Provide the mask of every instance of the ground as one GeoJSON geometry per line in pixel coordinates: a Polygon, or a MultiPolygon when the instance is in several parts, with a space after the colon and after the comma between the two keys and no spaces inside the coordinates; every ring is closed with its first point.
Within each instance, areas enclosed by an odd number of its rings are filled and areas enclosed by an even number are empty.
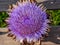
{"type": "MultiPolygon", "coordinates": [[[[52,25],[51,30],[49,33],[49,36],[44,39],[46,40],[42,41],[42,45],[60,45],[60,26],[55,26],[57,27],[53,26],[52,25]]],[[[7,31],[6,33],[7,29],[8,28],[0,28],[0,45],[20,45],[18,41],[13,40],[11,37],[7,37],[7,31]]]]}

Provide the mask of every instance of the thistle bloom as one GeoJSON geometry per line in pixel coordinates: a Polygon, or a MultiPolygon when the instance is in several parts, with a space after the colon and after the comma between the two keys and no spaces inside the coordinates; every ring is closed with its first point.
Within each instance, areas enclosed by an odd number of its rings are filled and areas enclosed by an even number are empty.
{"type": "Polygon", "coordinates": [[[13,5],[13,8],[10,10],[9,15],[9,19],[7,21],[8,25],[8,29],[12,31],[9,32],[17,37],[15,38],[21,42],[26,38],[28,42],[34,41],[34,42],[41,38],[42,36],[42,35],[46,34],[47,28],[48,28],[48,24],[46,23],[48,23],[47,19],[47,15],[45,11],[43,10],[33,2],[32,4],[30,1],[25,1],[21,3],[19,2],[18,1],[18,5],[13,5]]]}

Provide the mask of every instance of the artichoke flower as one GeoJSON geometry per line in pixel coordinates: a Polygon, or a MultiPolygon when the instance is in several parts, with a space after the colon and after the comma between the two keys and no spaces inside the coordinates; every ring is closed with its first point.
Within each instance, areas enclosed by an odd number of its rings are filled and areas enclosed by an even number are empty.
{"type": "Polygon", "coordinates": [[[9,11],[8,15],[9,13],[9,17],[6,21],[8,25],[9,33],[11,36],[14,35],[14,38],[19,41],[22,42],[23,42],[24,39],[27,39],[27,42],[32,42],[33,41],[34,42],[41,38],[42,36],[43,35],[47,33],[48,25],[49,27],[48,22],[49,22],[47,18],[47,13],[46,15],[45,9],[42,4],[38,6],[36,4],[33,0],[22,0],[24,1],[21,0],[19,1],[18,1],[16,5],[12,4],[14,5],[10,6],[9,11]]]}

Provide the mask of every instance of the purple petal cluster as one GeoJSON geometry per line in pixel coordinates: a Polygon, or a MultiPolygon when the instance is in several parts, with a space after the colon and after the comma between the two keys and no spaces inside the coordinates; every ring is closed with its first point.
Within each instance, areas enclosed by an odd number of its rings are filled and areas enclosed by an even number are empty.
{"type": "Polygon", "coordinates": [[[28,42],[35,41],[36,41],[42,37],[42,34],[46,34],[46,31],[48,30],[46,30],[48,26],[48,24],[46,23],[48,23],[47,19],[47,15],[46,12],[42,11],[43,10],[34,3],[26,2],[26,3],[21,5],[20,3],[16,8],[13,8],[9,15],[8,25],[9,23],[8,28],[12,31],[10,33],[14,34],[16,37],[16,39],[21,41],[21,42],[26,38],[28,42]]]}

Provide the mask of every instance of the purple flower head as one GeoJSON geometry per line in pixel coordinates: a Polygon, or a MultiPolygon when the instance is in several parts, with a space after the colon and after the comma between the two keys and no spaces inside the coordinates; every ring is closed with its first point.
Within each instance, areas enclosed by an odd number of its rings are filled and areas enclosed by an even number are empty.
{"type": "Polygon", "coordinates": [[[26,38],[28,42],[34,41],[34,42],[41,38],[43,34],[47,34],[46,33],[47,30],[46,30],[48,26],[47,22],[48,24],[47,17],[47,16],[44,10],[43,10],[33,2],[34,3],[32,3],[28,1],[22,3],[18,2],[18,5],[15,6],[14,4],[13,7],[10,11],[9,14],[9,18],[7,22],[9,24],[8,27],[11,31],[9,32],[15,35],[17,40],[19,40],[21,42],[26,38]]]}

